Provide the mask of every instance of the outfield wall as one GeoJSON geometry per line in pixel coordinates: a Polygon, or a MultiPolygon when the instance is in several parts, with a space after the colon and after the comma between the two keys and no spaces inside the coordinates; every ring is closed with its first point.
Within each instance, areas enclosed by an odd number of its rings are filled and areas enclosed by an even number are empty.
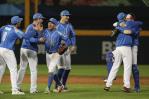
{"type": "MultiPolygon", "coordinates": [[[[78,49],[77,54],[72,56],[72,63],[75,64],[105,64],[105,56],[106,52],[114,49],[115,47],[115,38],[112,38],[109,36],[111,32],[110,30],[76,30],[77,36],[77,43],[78,49]]],[[[149,39],[149,31],[143,31],[141,32],[140,43],[139,50],[138,63],[141,64],[149,64],[148,58],[149,52],[148,53],[149,49],[148,45],[149,39]]],[[[45,64],[45,56],[44,45],[39,45],[39,63],[41,64],[45,64]]],[[[15,53],[16,51],[16,54],[18,62],[19,62],[19,48],[21,43],[19,41],[18,44],[15,53]]]]}

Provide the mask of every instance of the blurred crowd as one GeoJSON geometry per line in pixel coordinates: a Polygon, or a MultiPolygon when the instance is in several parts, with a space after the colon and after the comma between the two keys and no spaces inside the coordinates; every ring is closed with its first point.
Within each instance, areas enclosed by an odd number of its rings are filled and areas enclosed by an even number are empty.
{"type": "MultiPolygon", "coordinates": [[[[142,1],[143,0],[38,0],[39,2],[39,4],[43,4],[49,6],[73,6],[71,5],[76,6],[132,6],[130,5],[137,6],[144,5],[142,1]]],[[[6,3],[10,4],[8,3],[13,4],[24,4],[24,1],[26,0],[0,0],[0,4],[6,3]]],[[[32,4],[33,2],[34,4],[35,0],[30,0],[32,4]]]]}

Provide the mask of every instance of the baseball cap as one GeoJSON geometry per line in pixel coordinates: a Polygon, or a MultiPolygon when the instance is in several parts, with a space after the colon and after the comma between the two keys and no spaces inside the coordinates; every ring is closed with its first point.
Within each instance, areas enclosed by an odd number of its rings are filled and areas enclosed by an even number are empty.
{"type": "Polygon", "coordinates": [[[24,18],[21,18],[18,16],[13,16],[11,19],[11,24],[16,24],[24,20],[22,19],[24,18]]]}
{"type": "Polygon", "coordinates": [[[56,25],[58,24],[58,22],[55,18],[51,18],[50,17],[49,22],[51,22],[56,25]]]}
{"type": "Polygon", "coordinates": [[[44,18],[42,14],[40,13],[36,13],[33,15],[33,19],[43,19],[44,18]]]}
{"type": "Polygon", "coordinates": [[[68,10],[63,10],[62,12],[61,10],[60,16],[70,16],[71,15],[68,10]]]}
{"type": "Polygon", "coordinates": [[[118,13],[117,18],[119,20],[123,20],[126,16],[127,15],[123,12],[119,12],[121,13],[118,13]]]}

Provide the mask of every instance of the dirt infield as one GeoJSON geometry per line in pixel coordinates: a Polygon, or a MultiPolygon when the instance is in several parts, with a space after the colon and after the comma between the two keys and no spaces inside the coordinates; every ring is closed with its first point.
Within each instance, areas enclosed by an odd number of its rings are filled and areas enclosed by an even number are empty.
{"type": "MultiPolygon", "coordinates": [[[[104,82],[103,81],[103,77],[95,76],[70,76],[68,80],[68,83],[75,84],[103,84],[104,82]]],[[[47,76],[45,75],[39,75],[38,78],[38,83],[47,83],[47,76]]],[[[140,78],[141,84],[145,85],[149,85],[149,77],[142,77],[140,78]]],[[[10,82],[10,78],[9,75],[5,75],[3,79],[2,78],[2,83],[9,83],[10,82]]],[[[117,79],[113,82],[116,84],[122,84],[123,82],[122,77],[117,77],[117,79]]],[[[23,82],[26,83],[30,83],[30,75],[25,75],[25,78],[23,82]]],[[[133,79],[131,79],[132,84],[133,83],[133,79]]]]}

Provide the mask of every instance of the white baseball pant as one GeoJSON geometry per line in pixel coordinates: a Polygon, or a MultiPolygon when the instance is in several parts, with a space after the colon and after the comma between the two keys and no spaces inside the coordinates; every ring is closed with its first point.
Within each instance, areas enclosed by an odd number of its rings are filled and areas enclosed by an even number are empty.
{"type": "Polygon", "coordinates": [[[12,51],[14,50],[10,50],[5,48],[0,48],[0,57],[1,57],[4,59],[0,61],[0,63],[4,66],[6,63],[10,72],[10,77],[11,81],[12,91],[17,91],[17,64],[14,52],[12,51]]]}
{"type": "Polygon", "coordinates": [[[138,46],[133,46],[132,49],[132,64],[137,64],[137,58],[138,50],[138,46]]]}
{"type": "Polygon", "coordinates": [[[66,49],[68,50],[62,55],[61,55],[58,65],[58,69],[64,68],[66,70],[71,70],[71,56],[70,49],[66,49]]]}
{"type": "Polygon", "coordinates": [[[46,53],[46,59],[48,70],[49,73],[53,73],[56,74],[57,70],[57,65],[59,61],[60,57],[61,56],[57,53],[50,53],[52,54],[46,53]]]}
{"type": "Polygon", "coordinates": [[[31,80],[30,92],[33,92],[37,90],[37,65],[38,61],[37,56],[37,52],[29,49],[21,48],[20,55],[20,68],[18,72],[18,82],[17,80],[18,90],[21,86],[21,84],[23,80],[25,73],[28,63],[29,63],[30,73],[31,71],[31,76],[30,80],[31,80]]]}
{"type": "Polygon", "coordinates": [[[111,87],[114,79],[115,78],[121,63],[123,60],[124,68],[124,73],[123,77],[124,76],[123,80],[124,84],[124,87],[129,88],[130,88],[130,81],[132,66],[132,52],[131,47],[125,46],[119,46],[121,47],[117,47],[116,50],[117,51],[119,51],[115,53],[116,57],[115,55],[115,60],[114,62],[111,70],[107,80],[106,87],[111,87]]]}
{"type": "Polygon", "coordinates": [[[2,78],[4,74],[6,68],[6,64],[3,58],[3,57],[0,56],[0,84],[2,79],[2,78]]]}

